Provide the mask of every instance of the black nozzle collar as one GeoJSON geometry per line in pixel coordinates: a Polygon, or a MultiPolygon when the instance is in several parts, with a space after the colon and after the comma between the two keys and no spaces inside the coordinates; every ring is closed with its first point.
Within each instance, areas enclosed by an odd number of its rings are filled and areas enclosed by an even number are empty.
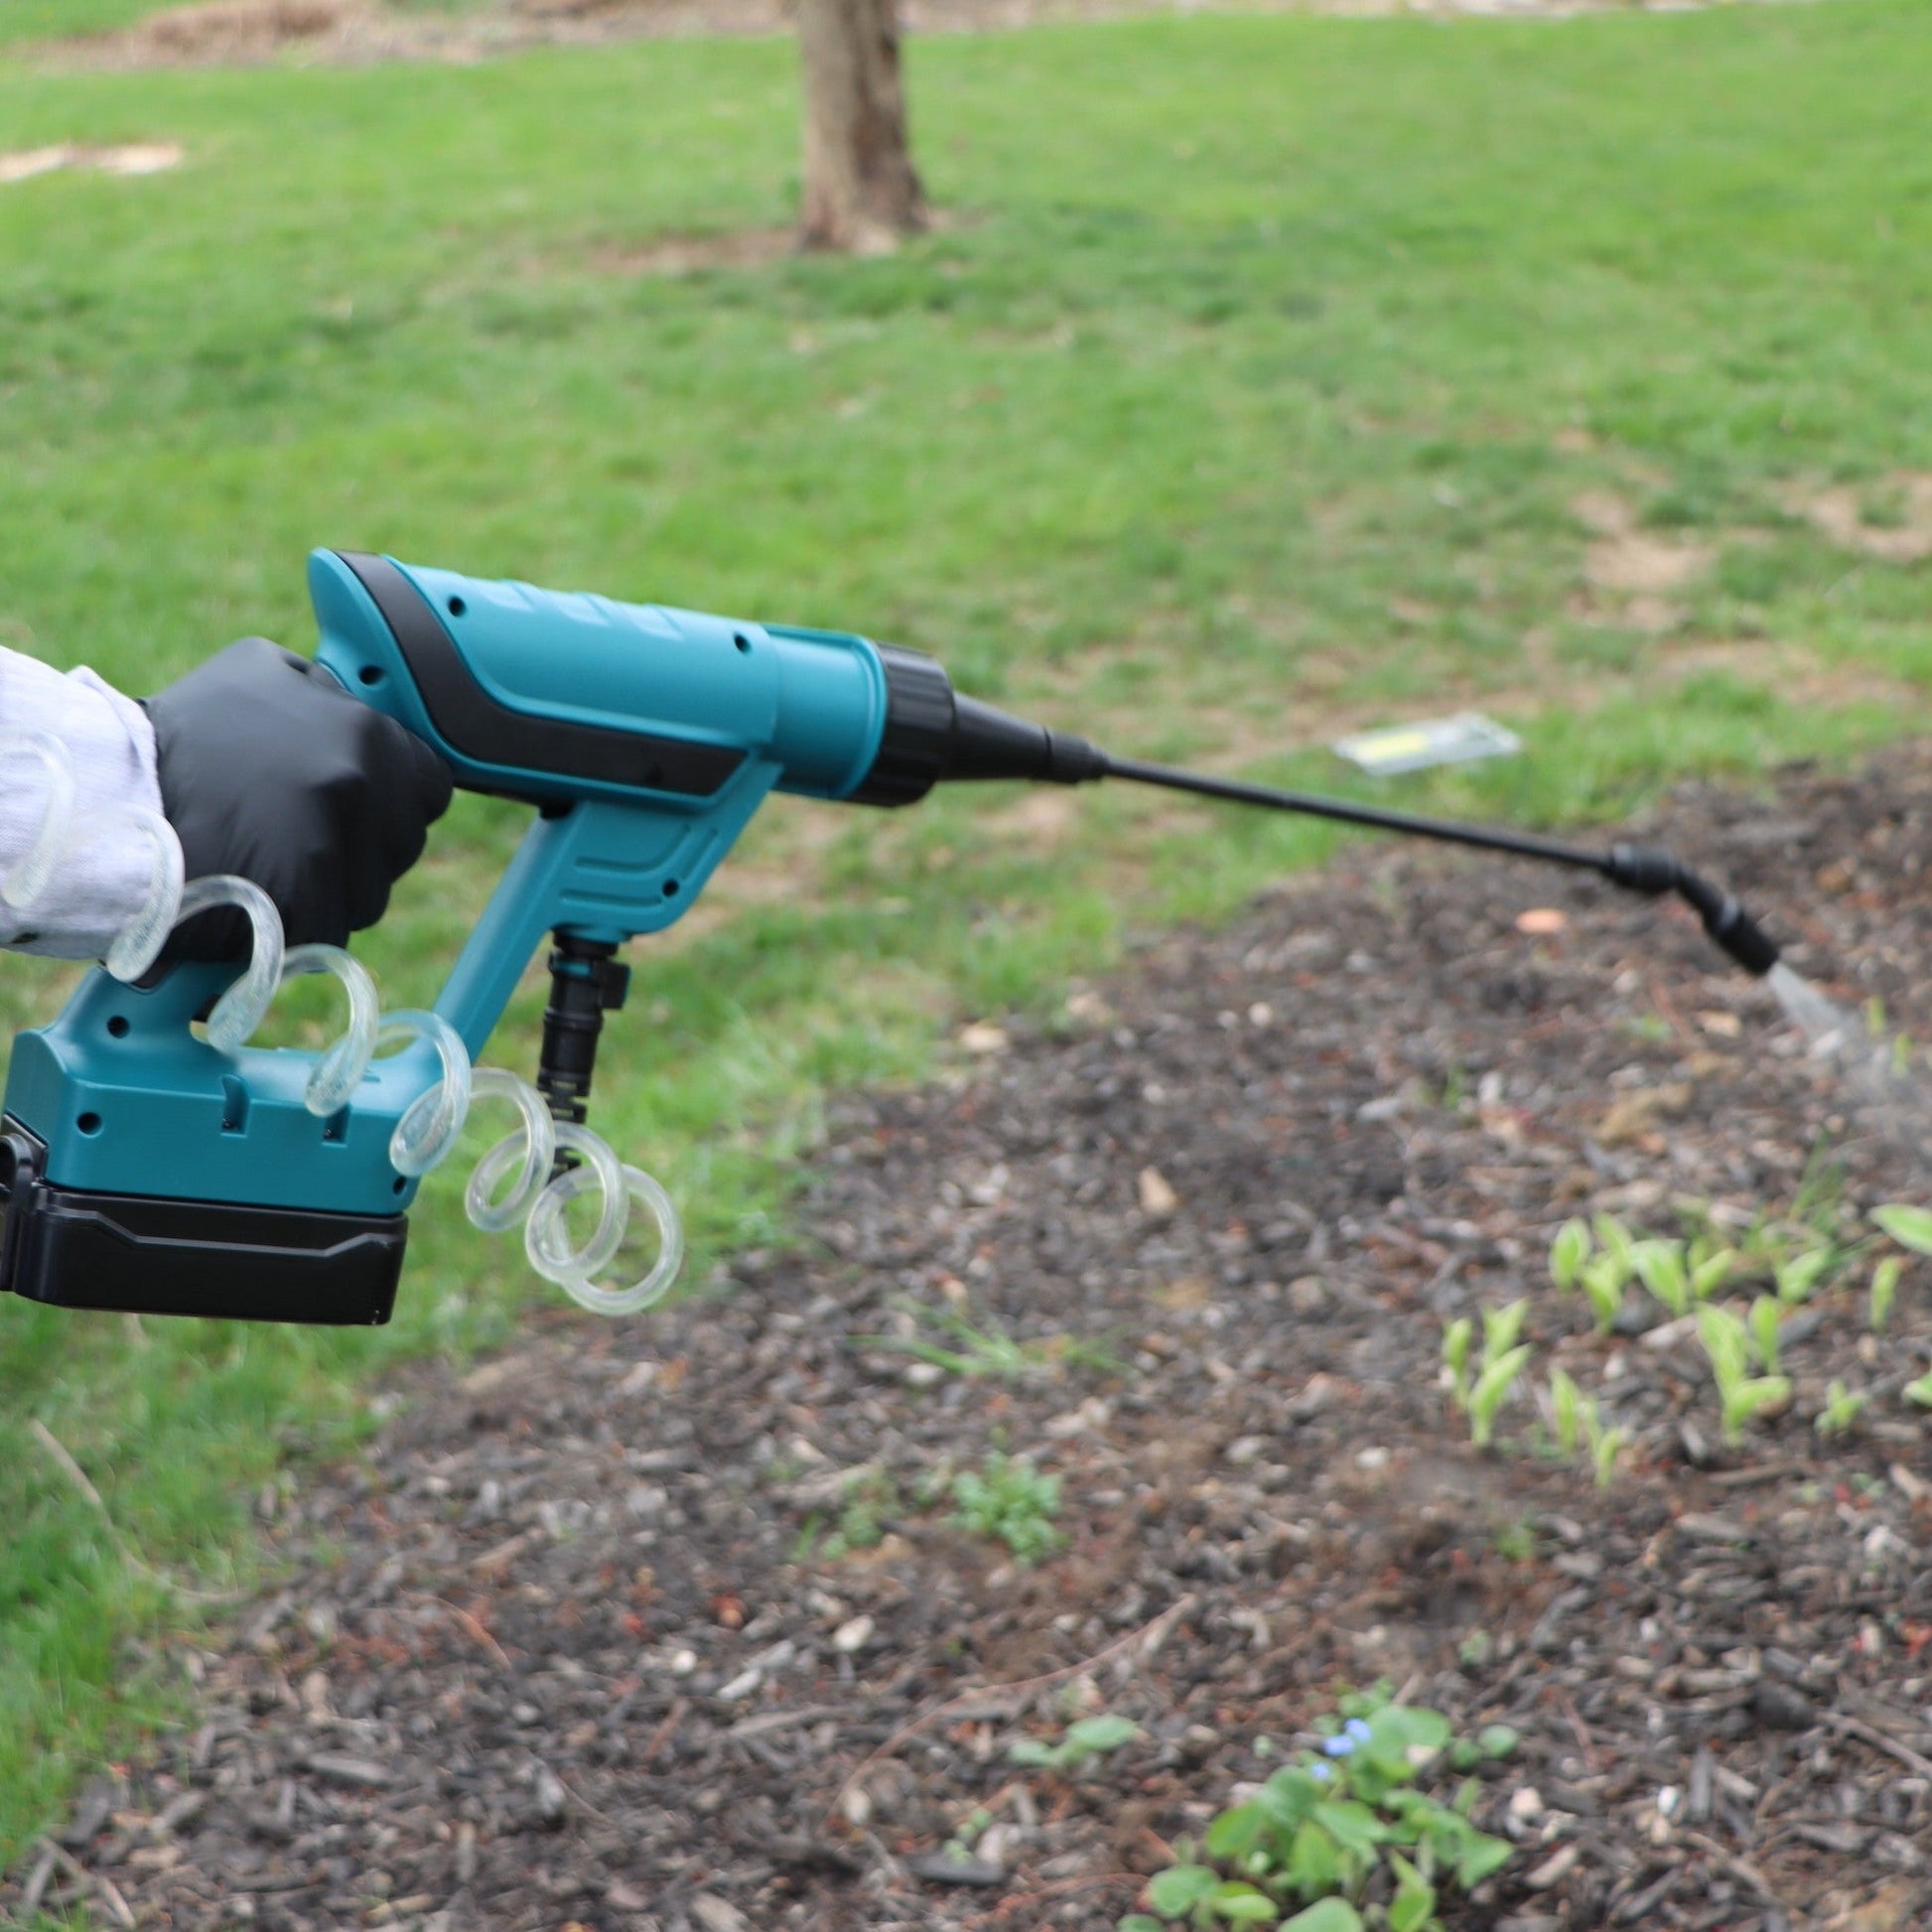
{"type": "Polygon", "coordinates": [[[886,723],[872,768],[850,796],[853,801],[892,807],[917,802],[941,779],[1012,779],[1073,784],[1100,778],[1110,768],[1104,756],[1082,737],[1053,731],[955,692],[943,667],[925,654],[890,646],[876,646],[886,677],[888,702],[886,723]]]}
{"type": "Polygon", "coordinates": [[[1731,896],[1683,866],[1672,854],[1661,849],[1620,844],[1613,847],[1603,868],[1604,876],[1619,886],[1652,896],[1674,891],[1697,911],[1709,937],[1736,963],[1757,977],[1767,973],[1779,961],[1779,948],[1731,896]]]}
{"type": "Polygon", "coordinates": [[[922,653],[888,645],[876,645],[887,684],[887,715],[874,764],[861,784],[849,795],[852,801],[891,808],[910,804],[922,799],[944,772],[954,727],[955,697],[946,671],[936,660],[922,653]]]}
{"type": "Polygon", "coordinates": [[[974,699],[956,695],[952,740],[944,775],[949,779],[1021,779],[1066,784],[1087,782],[1105,775],[1109,763],[1097,749],[1076,734],[1055,732],[974,699]]]}

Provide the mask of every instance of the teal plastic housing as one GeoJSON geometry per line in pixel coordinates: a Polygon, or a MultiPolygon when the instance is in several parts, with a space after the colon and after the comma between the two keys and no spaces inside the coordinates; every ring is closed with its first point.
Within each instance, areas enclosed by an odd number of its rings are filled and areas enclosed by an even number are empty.
{"type": "Polygon", "coordinates": [[[16,1036],[6,1083],[5,1111],[47,1144],[46,1176],[59,1186],[106,1193],[369,1214],[398,1213],[412,1201],[418,1182],[399,1175],[388,1160],[388,1138],[408,1104],[441,1075],[434,1050],[416,1044],[372,1065],[349,1107],[325,1120],[308,1112],[303,1092],[316,1055],[286,1048],[218,1052],[190,1030],[195,1016],[234,975],[223,968],[184,967],[147,992],[125,986],[101,970],[86,977],[55,1024],[16,1036]]]}
{"type": "MultiPolygon", "coordinates": [[[[448,760],[461,787],[529,799],[540,809],[434,1005],[479,1056],[535,949],[556,929],[614,943],[670,926],[687,911],[758,807],[773,789],[830,799],[849,795],[870,773],[886,723],[887,681],[877,649],[861,636],[751,622],[400,565],[469,678],[510,722],[575,726],[720,752],[730,775],[704,796],[471,755],[441,733],[388,620],[343,557],[320,549],[310,557],[309,582],[322,636],[317,658],[352,694],[423,737],[448,760]]],[[[147,993],[94,972],[53,1025],[16,1037],[4,1108],[47,1145],[46,1177],[59,1186],[126,1194],[380,1214],[406,1207],[416,1187],[388,1164],[387,1142],[404,1109],[440,1075],[434,1050],[419,1043],[375,1064],[346,1109],[325,1122],[302,1105],[315,1054],[288,1048],[215,1052],[189,1026],[230,976],[220,969],[180,968],[147,993]]]]}

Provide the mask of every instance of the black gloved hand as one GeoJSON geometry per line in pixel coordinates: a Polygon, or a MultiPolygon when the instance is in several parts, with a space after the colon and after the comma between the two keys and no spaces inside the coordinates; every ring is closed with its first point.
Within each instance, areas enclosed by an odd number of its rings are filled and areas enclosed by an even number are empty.
{"type": "MultiPolygon", "coordinates": [[[[260,886],[277,904],[290,945],[313,941],[339,944],[382,916],[392,883],[422,855],[428,827],[447,808],[452,795],[451,773],[425,743],[386,717],[352,698],[309,660],[256,636],[235,643],[145,702],[156,738],[162,808],[181,840],[188,880],[209,874],[239,874],[260,886]]],[[[168,945],[163,961],[244,959],[251,941],[246,918],[236,910],[219,909],[185,922],[168,945]]]]}

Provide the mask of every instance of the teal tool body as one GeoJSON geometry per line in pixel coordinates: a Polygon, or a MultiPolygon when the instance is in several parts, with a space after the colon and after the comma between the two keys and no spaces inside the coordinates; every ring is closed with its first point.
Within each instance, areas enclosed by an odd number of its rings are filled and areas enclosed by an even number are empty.
{"type": "MultiPolygon", "coordinates": [[[[430,743],[465,788],[528,802],[529,830],[435,1003],[472,1057],[481,1051],[535,950],[551,935],[551,994],[537,1085],[558,1120],[583,1123],[603,1017],[622,1004],[628,970],[616,956],[628,939],[666,928],[688,909],[760,804],[774,792],[891,807],[916,802],[940,779],[1016,778],[1074,784],[1109,774],[1583,866],[1641,892],[1682,891],[1740,962],[1761,973],[1777,954],[1737,908],[1663,855],[1620,846],[1606,854],[1108,759],[1092,746],[958,695],[934,659],[851,634],[760,623],[473,578],[360,553],[316,551],[308,566],[323,664],[347,690],[430,743]]],[[[443,1072],[437,1052],[421,1041],[373,1063],[344,1105],[321,1119],[304,1100],[318,1056],[288,1048],[218,1050],[192,1028],[235,969],[179,967],[144,991],[96,970],[54,1024],[15,1039],[0,1133],[0,1182],[8,1191],[0,1286],[55,1305],[342,1323],[387,1320],[398,1282],[415,1179],[391,1158],[396,1124],[443,1072]]]]}

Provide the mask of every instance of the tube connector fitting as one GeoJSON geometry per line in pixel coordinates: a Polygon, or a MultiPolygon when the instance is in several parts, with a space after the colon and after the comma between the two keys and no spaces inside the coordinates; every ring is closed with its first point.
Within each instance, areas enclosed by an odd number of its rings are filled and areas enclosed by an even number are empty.
{"type": "Polygon", "coordinates": [[[1654,896],[1681,889],[1685,877],[1684,870],[1674,856],[1664,849],[1619,843],[1611,847],[1604,873],[1611,882],[1627,890],[1654,896]]]}
{"type": "Polygon", "coordinates": [[[1747,972],[1760,977],[1769,972],[1781,957],[1779,948],[1741,906],[1734,897],[1686,870],[1679,881],[1679,894],[1698,912],[1707,933],[1715,943],[1747,972]]]}
{"type": "Polygon", "coordinates": [[[1699,915],[1709,937],[1737,964],[1754,976],[1763,976],[1779,961],[1779,948],[1731,896],[1688,869],[1667,850],[1622,843],[1613,846],[1603,867],[1604,876],[1620,887],[1652,897],[1675,891],[1699,915]]]}

